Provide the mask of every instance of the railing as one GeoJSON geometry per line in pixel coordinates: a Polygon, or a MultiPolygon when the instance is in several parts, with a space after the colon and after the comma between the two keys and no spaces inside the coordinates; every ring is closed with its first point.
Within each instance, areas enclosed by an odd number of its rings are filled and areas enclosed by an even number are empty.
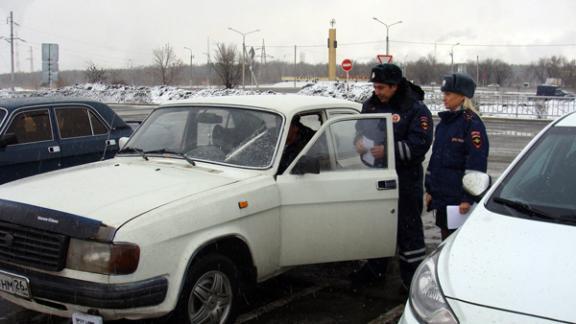
{"type": "MultiPolygon", "coordinates": [[[[522,118],[547,119],[555,118],[563,115],[567,113],[576,111],[576,98],[572,97],[555,97],[533,96],[521,94],[509,94],[477,93],[473,100],[477,108],[483,116],[509,117],[522,118]]],[[[425,102],[431,111],[444,111],[443,96],[441,92],[427,92],[425,102]]]]}

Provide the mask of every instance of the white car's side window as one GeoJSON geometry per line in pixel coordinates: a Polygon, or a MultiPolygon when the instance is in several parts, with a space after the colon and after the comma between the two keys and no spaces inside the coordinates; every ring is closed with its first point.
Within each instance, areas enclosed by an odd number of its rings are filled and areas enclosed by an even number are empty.
{"type": "Polygon", "coordinates": [[[379,155],[371,149],[375,148],[380,148],[382,152],[386,151],[387,136],[386,129],[386,120],[376,118],[360,120],[356,119],[338,121],[329,125],[306,154],[306,155],[319,161],[320,171],[357,170],[375,168],[386,168],[388,164],[387,154],[379,155]]]}

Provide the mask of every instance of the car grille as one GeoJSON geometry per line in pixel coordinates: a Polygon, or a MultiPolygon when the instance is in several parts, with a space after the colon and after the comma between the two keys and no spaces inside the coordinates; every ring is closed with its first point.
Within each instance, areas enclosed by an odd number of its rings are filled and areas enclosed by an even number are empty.
{"type": "Polygon", "coordinates": [[[69,239],[66,235],[49,232],[28,227],[5,222],[0,222],[0,260],[7,261],[40,269],[52,271],[59,271],[64,268],[69,239]]]}

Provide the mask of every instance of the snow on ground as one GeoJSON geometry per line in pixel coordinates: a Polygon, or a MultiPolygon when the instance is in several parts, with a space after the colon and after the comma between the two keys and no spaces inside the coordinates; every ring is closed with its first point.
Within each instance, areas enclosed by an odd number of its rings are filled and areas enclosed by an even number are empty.
{"type": "Polygon", "coordinates": [[[275,92],[269,91],[208,88],[210,89],[182,89],[177,87],[167,86],[156,86],[152,87],[142,86],[112,85],[106,85],[105,84],[83,84],[65,87],[58,89],[48,89],[17,91],[13,92],[7,89],[0,89],[0,98],[30,97],[45,96],[60,97],[58,96],[71,97],[77,97],[90,99],[108,103],[158,104],[169,102],[175,100],[180,100],[198,97],[236,95],[269,94],[276,94],[275,92]]]}
{"type": "MultiPolygon", "coordinates": [[[[109,103],[144,104],[160,104],[172,101],[199,97],[237,95],[268,94],[279,94],[289,87],[293,87],[293,82],[283,82],[269,86],[277,91],[264,91],[249,86],[247,90],[233,89],[203,88],[186,89],[170,86],[140,86],[89,84],[82,84],[56,89],[25,90],[20,88],[13,92],[6,89],[0,89],[0,98],[43,96],[81,97],[109,103]]],[[[551,119],[576,110],[576,100],[572,98],[551,98],[545,99],[524,94],[513,94],[483,90],[479,89],[474,99],[479,105],[478,107],[483,116],[532,119],[551,119]]],[[[297,82],[301,89],[298,94],[303,95],[333,97],[362,103],[371,95],[373,90],[371,82],[360,82],[321,81],[316,83],[297,82]]],[[[425,93],[425,102],[433,113],[445,110],[442,100],[442,94],[439,87],[424,87],[425,93]]]]}
{"type": "Polygon", "coordinates": [[[369,98],[373,90],[371,83],[363,82],[353,82],[349,83],[341,82],[319,82],[314,84],[310,84],[306,86],[301,90],[298,93],[303,95],[322,96],[345,99],[357,102],[362,102],[369,98]]]}

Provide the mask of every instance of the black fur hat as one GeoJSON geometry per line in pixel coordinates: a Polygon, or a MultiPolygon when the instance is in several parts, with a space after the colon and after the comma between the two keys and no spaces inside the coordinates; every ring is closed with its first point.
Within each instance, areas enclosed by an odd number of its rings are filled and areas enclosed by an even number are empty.
{"type": "Polygon", "coordinates": [[[370,82],[388,84],[399,84],[403,77],[401,69],[395,64],[385,63],[387,64],[380,64],[372,68],[370,79],[370,82]]]}
{"type": "Polygon", "coordinates": [[[445,92],[449,92],[458,93],[463,95],[469,98],[473,97],[476,87],[475,82],[468,75],[461,73],[455,73],[444,77],[442,84],[441,91],[445,92]]]}

